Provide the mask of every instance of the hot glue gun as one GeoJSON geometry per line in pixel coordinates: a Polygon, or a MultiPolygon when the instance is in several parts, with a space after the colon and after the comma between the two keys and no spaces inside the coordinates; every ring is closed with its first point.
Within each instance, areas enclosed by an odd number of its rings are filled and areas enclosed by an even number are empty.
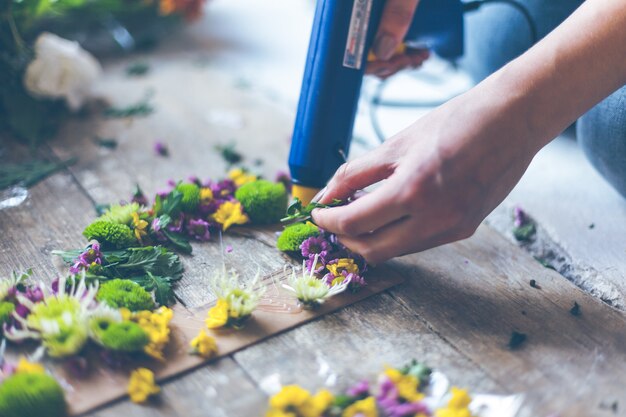
{"type": "MultiPolygon", "coordinates": [[[[344,161],[349,150],[355,116],[368,56],[387,0],[318,0],[315,14],[290,150],[289,165],[293,182],[293,194],[306,204],[326,183],[344,161]]],[[[405,40],[407,46],[426,47],[441,57],[452,60],[463,54],[463,3],[459,0],[421,0],[405,40]]]]}

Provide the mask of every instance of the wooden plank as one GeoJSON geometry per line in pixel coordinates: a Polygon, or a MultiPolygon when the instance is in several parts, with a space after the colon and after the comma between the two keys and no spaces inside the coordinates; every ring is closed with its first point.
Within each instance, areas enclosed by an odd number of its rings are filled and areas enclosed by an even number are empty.
{"type": "Polygon", "coordinates": [[[405,284],[391,291],[394,297],[417,314],[424,323],[477,363],[508,392],[526,393],[526,411],[528,415],[547,415],[552,412],[566,411],[562,415],[601,415],[600,404],[611,404],[626,397],[626,316],[583,292],[552,270],[545,268],[487,227],[481,227],[476,235],[468,240],[397,260],[392,263],[401,273],[411,277],[405,284]],[[528,340],[518,349],[512,350],[507,346],[513,330],[526,334],[528,340]],[[580,317],[569,313],[575,302],[580,305],[580,317]],[[532,288],[528,283],[533,278],[542,289],[532,288]]]}
{"type": "Polygon", "coordinates": [[[413,311],[401,305],[389,294],[380,294],[330,315],[325,316],[311,323],[275,337],[260,345],[254,346],[235,354],[234,358],[258,384],[277,378],[284,384],[296,383],[312,390],[326,387],[334,391],[344,389],[361,380],[375,378],[385,364],[400,366],[414,358],[436,367],[448,375],[455,384],[471,387],[477,391],[499,393],[503,391],[497,382],[482,371],[480,366],[470,360],[460,351],[442,339],[417,318],[413,311]]]}
{"type": "Polygon", "coordinates": [[[566,133],[544,148],[535,158],[521,180],[504,202],[489,218],[489,222],[506,235],[511,236],[512,224],[511,212],[513,206],[518,205],[524,209],[537,221],[540,230],[537,241],[523,246],[535,256],[543,258],[577,285],[597,297],[622,310],[626,310],[626,297],[625,262],[626,244],[624,237],[626,230],[626,202],[595,170],[587,160],[570,132],[566,133]]]}
{"type": "MultiPolygon", "coordinates": [[[[82,230],[81,225],[94,217],[95,211],[89,198],[82,192],[68,171],[65,170],[52,176],[28,190],[28,197],[21,205],[0,210],[0,277],[7,277],[12,271],[24,271],[29,268],[33,269],[34,276],[39,280],[49,281],[56,278],[57,274],[50,251],[66,247],[82,247],[86,243],[81,234],[82,230]]],[[[29,157],[31,151],[6,137],[3,157],[8,161],[21,161],[29,157]]]]}
{"type": "Polygon", "coordinates": [[[153,402],[148,405],[136,405],[126,401],[122,401],[98,411],[87,414],[91,417],[117,417],[121,416],[134,417],[221,417],[225,416],[234,417],[247,417],[260,415],[259,410],[263,410],[267,401],[265,397],[247,377],[241,368],[232,359],[225,359],[162,385],[162,394],[153,402]]]}
{"type": "MultiPolygon", "coordinates": [[[[23,204],[17,207],[0,210],[0,277],[6,277],[14,270],[21,271],[32,267],[35,278],[39,280],[50,281],[58,276],[50,252],[60,248],[77,248],[86,244],[79,223],[87,223],[93,219],[95,213],[90,200],[78,186],[69,171],[65,170],[49,178],[29,190],[29,196],[23,204]]],[[[145,407],[134,405],[126,400],[118,402],[113,408],[87,414],[93,416],[126,415],[134,417],[151,415],[186,416],[250,416],[265,405],[265,397],[251,383],[231,358],[225,358],[198,371],[183,376],[165,386],[162,401],[155,407],[145,407]]],[[[5,142],[3,156],[13,161],[26,158],[29,154],[28,150],[12,142],[5,142]]]]}

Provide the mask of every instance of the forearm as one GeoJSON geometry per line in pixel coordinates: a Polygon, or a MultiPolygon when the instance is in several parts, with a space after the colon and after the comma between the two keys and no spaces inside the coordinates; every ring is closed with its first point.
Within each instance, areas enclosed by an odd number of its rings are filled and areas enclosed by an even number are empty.
{"type": "Polygon", "coordinates": [[[497,97],[497,101],[511,110],[519,113],[525,126],[513,126],[513,128],[526,129],[530,146],[536,151],[598,102],[626,83],[626,0],[587,0],[572,16],[527,52],[501,69],[477,87],[477,94],[497,97]]]}

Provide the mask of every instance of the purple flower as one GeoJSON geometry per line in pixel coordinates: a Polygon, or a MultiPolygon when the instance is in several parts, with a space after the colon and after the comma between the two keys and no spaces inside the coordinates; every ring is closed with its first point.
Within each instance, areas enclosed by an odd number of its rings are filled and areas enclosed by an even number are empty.
{"type": "Polygon", "coordinates": [[[151,226],[152,231],[157,240],[163,242],[167,241],[167,239],[163,232],[162,233],[162,228],[160,224],[160,220],[158,217],[153,219],[151,226]]]}
{"type": "Polygon", "coordinates": [[[188,177],[188,181],[193,184],[195,184],[199,186],[201,186],[201,182],[199,178],[200,177],[194,176],[196,175],[192,175],[188,177]]]}
{"type": "Polygon", "coordinates": [[[290,191],[291,193],[292,182],[291,177],[289,173],[284,171],[278,171],[275,178],[275,182],[279,182],[283,184],[289,193],[290,191]]]}
{"type": "Polygon", "coordinates": [[[157,155],[165,157],[169,156],[169,150],[166,144],[160,141],[156,141],[154,144],[154,150],[157,155]]]}
{"type": "Polygon", "coordinates": [[[210,183],[209,186],[211,189],[215,198],[217,199],[221,198],[225,198],[233,195],[236,189],[236,184],[232,180],[228,179],[224,179],[216,183],[210,183]]]}
{"type": "Polygon", "coordinates": [[[147,198],[141,189],[137,186],[131,200],[132,203],[136,203],[140,205],[141,206],[148,206],[149,202],[147,198]]]}
{"type": "Polygon", "coordinates": [[[369,383],[367,380],[363,380],[351,387],[346,391],[347,395],[355,397],[360,397],[369,395],[369,383]]]}
{"type": "Polygon", "coordinates": [[[178,219],[174,220],[169,224],[168,223],[167,229],[168,231],[178,233],[182,231],[184,226],[184,214],[180,213],[178,219]]]}
{"type": "Polygon", "coordinates": [[[313,268],[316,268],[312,271],[317,274],[322,272],[324,270],[326,263],[324,259],[320,256],[318,259],[317,265],[313,265],[314,259],[314,255],[313,257],[309,257],[305,262],[305,267],[308,272],[311,272],[313,268]]]}
{"type": "Polygon", "coordinates": [[[412,417],[420,413],[430,415],[430,412],[428,408],[424,403],[420,402],[415,402],[411,403],[403,403],[391,404],[387,407],[382,407],[386,412],[389,417],[412,417]]]}
{"type": "Polygon", "coordinates": [[[96,264],[101,265],[102,263],[102,255],[99,243],[94,243],[87,249],[82,253],[78,257],[70,268],[70,274],[78,274],[81,270],[85,269],[89,269],[91,266],[96,264]]]}
{"type": "Polygon", "coordinates": [[[230,253],[233,252],[233,247],[231,245],[227,245],[225,251],[226,253],[230,253]]]}
{"type": "Polygon", "coordinates": [[[210,239],[209,223],[201,219],[190,219],[186,225],[187,233],[195,239],[201,241],[206,241],[210,239]]]}
{"type": "Polygon", "coordinates": [[[318,254],[322,258],[326,257],[331,249],[331,244],[322,237],[318,236],[316,237],[311,237],[307,239],[302,243],[300,247],[301,251],[303,257],[307,258],[311,258],[318,254]]]}

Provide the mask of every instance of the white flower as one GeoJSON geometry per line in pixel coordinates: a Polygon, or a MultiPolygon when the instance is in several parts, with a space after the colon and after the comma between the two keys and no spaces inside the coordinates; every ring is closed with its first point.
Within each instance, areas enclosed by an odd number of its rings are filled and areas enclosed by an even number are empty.
{"type": "Polygon", "coordinates": [[[251,315],[258,305],[261,298],[267,288],[260,283],[260,273],[258,270],[252,281],[245,283],[241,283],[238,274],[232,270],[229,274],[224,266],[218,276],[215,277],[212,284],[212,289],[218,298],[227,301],[229,306],[229,316],[233,318],[245,318],[251,315]]]}
{"type": "MultiPolygon", "coordinates": [[[[299,277],[293,269],[292,274],[288,282],[289,285],[283,284],[283,287],[294,294],[299,301],[303,303],[305,307],[315,307],[321,304],[328,298],[345,291],[350,282],[344,282],[330,286],[315,276],[314,268],[309,272],[306,267],[305,262],[303,262],[302,273],[299,277]]],[[[312,265],[316,265],[319,255],[315,255],[312,265]]]]}
{"type": "Polygon", "coordinates": [[[42,302],[34,303],[18,293],[18,301],[31,311],[25,319],[15,313],[13,315],[20,324],[22,328],[5,329],[5,335],[7,339],[17,341],[28,339],[41,340],[43,346],[51,357],[64,357],[78,353],[83,348],[89,337],[89,324],[91,319],[100,318],[108,318],[113,321],[121,321],[120,313],[102,304],[98,304],[95,300],[99,285],[86,286],[84,273],[78,284],[76,277],[72,281],[72,286],[67,290],[65,277],[59,280],[57,293],[52,292],[42,282],[39,287],[44,295],[42,302]]]}
{"type": "Polygon", "coordinates": [[[50,33],[43,33],[38,38],[35,44],[35,58],[28,66],[25,73],[24,82],[26,89],[35,96],[54,98],[65,98],[69,107],[73,110],[79,109],[90,91],[92,83],[96,80],[101,71],[101,67],[97,60],[76,42],[67,40],[50,33]]]}

